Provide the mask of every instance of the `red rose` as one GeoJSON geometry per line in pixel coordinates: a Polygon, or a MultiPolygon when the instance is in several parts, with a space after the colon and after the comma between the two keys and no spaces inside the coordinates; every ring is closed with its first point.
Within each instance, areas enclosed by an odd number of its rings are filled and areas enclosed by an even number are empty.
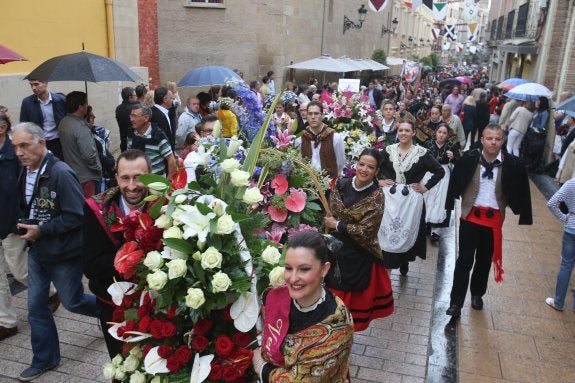
{"type": "Polygon", "coordinates": [[[225,335],[219,336],[215,342],[215,347],[216,353],[220,356],[224,357],[229,355],[231,352],[233,348],[233,343],[228,336],[225,335]]]}
{"type": "Polygon", "coordinates": [[[144,292],[143,305],[146,306],[152,305],[152,300],[150,295],[147,291],[145,294],[144,292]]]}
{"type": "Polygon", "coordinates": [[[174,324],[172,322],[164,321],[162,325],[162,335],[164,338],[168,338],[173,337],[176,333],[176,328],[174,324]]]}
{"type": "Polygon", "coordinates": [[[149,332],[150,330],[151,318],[148,316],[146,316],[142,318],[141,319],[138,326],[140,332],[149,332]]]}
{"type": "Polygon", "coordinates": [[[158,347],[158,354],[160,357],[165,359],[173,355],[174,354],[174,350],[173,346],[169,345],[163,345],[158,347]]]}
{"type": "Polygon", "coordinates": [[[177,355],[173,355],[167,358],[167,366],[166,366],[170,372],[176,372],[181,368],[181,364],[176,356],[177,355]]]}
{"type": "Polygon", "coordinates": [[[230,382],[234,381],[240,377],[240,376],[239,372],[235,366],[225,366],[223,370],[223,372],[222,376],[224,381],[226,382],[230,382]]]}
{"type": "Polygon", "coordinates": [[[155,339],[161,339],[163,338],[162,331],[163,323],[160,319],[155,319],[151,321],[150,327],[150,331],[155,339]]]}
{"type": "Polygon", "coordinates": [[[143,305],[137,308],[137,314],[139,318],[147,317],[150,310],[150,307],[147,305],[143,305]]]}
{"type": "Polygon", "coordinates": [[[182,345],[175,351],[175,355],[178,360],[180,364],[185,365],[190,359],[192,355],[192,350],[190,350],[187,346],[183,345],[182,345]]]}
{"type": "Polygon", "coordinates": [[[142,347],[142,353],[144,358],[151,349],[153,345],[147,344],[142,347]]]}
{"type": "Polygon", "coordinates": [[[213,322],[209,320],[205,319],[199,319],[195,324],[193,328],[193,332],[197,334],[204,334],[212,329],[213,325],[213,322]]]}
{"type": "Polygon", "coordinates": [[[116,307],[113,312],[112,317],[113,322],[120,323],[124,321],[124,309],[120,307],[116,307]]]}
{"type": "Polygon", "coordinates": [[[191,345],[194,350],[199,351],[204,351],[207,347],[209,342],[207,338],[205,336],[201,335],[196,335],[192,341],[191,345]]]}
{"type": "Polygon", "coordinates": [[[162,241],[163,229],[160,229],[154,226],[145,229],[141,226],[138,226],[135,231],[135,240],[139,243],[141,248],[144,252],[148,252],[154,250],[158,250],[162,249],[162,241]]]}
{"type": "Polygon", "coordinates": [[[232,338],[234,344],[239,347],[244,347],[248,345],[251,341],[251,337],[249,333],[237,332],[239,333],[234,334],[232,338]]]}
{"type": "Polygon", "coordinates": [[[130,279],[134,275],[136,267],[139,262],[144,254],[144,250],[138,250],[138,243],[131,241],[126,243],[117,251],[114,261],[114,266],[117,271],[126,279],[130,279]]]}
{"type": "Polygon", "coordinates": [[[125,328],[126,331],[133,331],[137,329],[138,327],[138,326],[134,321],[130,320],[129,319],[126,323],[125,328]]]}
{"type": "Polygon", "coordinates": [[[134,302],[134,297],[133,299],[132,295],[124,295],[121,305],[122,307],[127,309],[131,308],[134,302]]]}
{"type": "Polygon", "coordinates": [[[167,311],[166,313],[166,317],[169,319],[175,319],[176,317],[176,310],[177,306],[176,305],[172,305],[167,311]]]}
{"type": "Polygon", "coordinates": [[[223,370],[221,364],[216,361],[212,361],[211,364],[211,370],[208,379],[213,380],[218,380],[222,378],[223,370]]]}

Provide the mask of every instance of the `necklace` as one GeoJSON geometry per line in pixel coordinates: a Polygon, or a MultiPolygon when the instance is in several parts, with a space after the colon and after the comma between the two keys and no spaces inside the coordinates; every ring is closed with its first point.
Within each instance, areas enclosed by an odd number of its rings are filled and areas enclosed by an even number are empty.
{"type": "Polygon", "coordinates": [[[357,187],[356,184],[356,177],[355,175],[352,179],[352,183],[351,183],[353,188],[356,192],[360,192],[365,190],[369,188],[372,184],[373,183],[369,183],[366,185],[361,187],[357,187]]]}
{"type": "Polygon", "coordinates": [[[315,310],[319,305],[325,301],[326,297],[326,293],[324,288],[322,286],[321,290],[321,294],[317,301],[309,306],[303,307],[300,306],[295,299],[292,299],[293,302],[298,311],[306,313],[315,310]]]}

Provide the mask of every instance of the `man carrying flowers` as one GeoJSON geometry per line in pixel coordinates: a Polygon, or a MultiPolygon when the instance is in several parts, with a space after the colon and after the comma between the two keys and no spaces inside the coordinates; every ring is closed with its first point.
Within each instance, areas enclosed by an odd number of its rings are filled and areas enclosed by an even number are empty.
{"type": "MultiPolygon", "coordinates": [[[[100,313],[99,317],[107,348],[111,358],[122,352],[122,342],[115,339],[108,333],[108,322],[113,322],[115,306],[110,295],[107,290],[114,282],[122,279],[115,267],[117,252],[124,243],[136,236],[149,247],[155,248],[161,237],[161,230],[155,235],[152,231],[148,231],[148,237],[140,228],[145,227],[144,220],[139,213],[145,208],[144,199],[148,194],[148,188],[138,179],[139,175],[150,173],[151,167],[150,162],[143,151],[135,149],[129,149],[119,156],[116,165],[116,178],[118,186],[111,188],[100,194],[86,200],[84,207],[84,249],[83,253],[84,261],[84,273],[89,280],[89,288],[96,296],[100,313]],[[119,221],[122,225],[120,232],[118,225],[119,221]]],[[[136,264],[144,253],[141,249],[137,250],[134,242],[134,246],[124,246],[121,257],[125,257],[126,262],[132,258],[136,264]]],[[[150,220],[150,226],[154,222],[150,220]]]]}

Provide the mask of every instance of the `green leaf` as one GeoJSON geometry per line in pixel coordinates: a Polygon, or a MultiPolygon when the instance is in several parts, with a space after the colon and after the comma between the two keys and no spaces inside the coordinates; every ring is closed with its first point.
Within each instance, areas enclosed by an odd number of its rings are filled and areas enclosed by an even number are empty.
{"type": "Polygon", "coordinates": [[[200,184],[196,181],[191,181],[187,186],[188,189],[196,191],[202,191],[202,188],[200,184]]]}
{"type": "Polygon", "coordinates": [[[195,204],[196,207],[202,215],[206,215],[210,213],[213,213],[213,211],[210,207],[203,203],[197,202],[195,204]]]}
{"type": "Polygon", "coordinates": [[[192,265],[193,270],[196,277],[202,284],[203,287],[207,287],[207,285],[205,271],[201,266],[201,262],[194,262],[192,265]]]}
{"type": "Polygon", "coordinates": [[[323,210],[321,206],[318,204],[314,202],[309,202],[309,200],[306,204],[305,208],[308,209],[315,211],[321,211],[323,210]]]}
{"type": "Polygon", "coordinates": [[[151,207],[149,210],[150,218],[155,219],[159,217],[161,213],[161,209],[164,204],[165,200],[165,197],[161,197],[156,200],[156,201],[152,203],[151,207]]]}
{"type": "Polygon", "coordinates": [[[165,184],[169,186],[171,186],[171,185],[170,181],[166,178],[162,176],[155,174],[143,174],[139,176],[138,177],[139,180],[146,185],[148,185],[153,182],[160,182],[165,184]]]}
{"type": "Polygon", "coordinates": [[[264,164],[262,167],[260,175],[257,186],[260,190],[263,185],[268,175],[269,171],[269,166],[268,164],[264,164]]]}
{"type": "Polygon", "coordinates": [[[190,243],[185,240],[177,238],[166,238],[163,240],[165,245],[177,251],[190,255],[194,252],[194,247],[190,243]]]}
{"type": "Polygon", "coordinates": [[[226,139],[222,137],[220,138],[219,153],[219,162],[221,162],[227,159],[227,150],[226,139]]]}
{"type": "Polygon", "coordinates": [[[233,220],[233,221],[238,223],[245,220],[250,219],[250,216],[246,214],[238,213],[232,213],[230,214],[233,220]]]}
{"type": "Polygon", "coordinates": [[[155,304],[156,309],[161,309],[169,307],[171,303],[171,297],[167,294],[159,293],[156,299],[156,306],[155,304]]]}
{"type": "Polygon", "coordinates": [[[307,178],[303,176],[291,176],[289,179],[289,183],[290,187],[300,188],[300,187],[304,186],[307,180],[307,178]]]}
{"type": "Polygon", "coordinates": [[[136,309],[128,309],[124,311],[124,316],[125,320],[131,320],[137,322],[139,321],[139,318],[136,309]]]}

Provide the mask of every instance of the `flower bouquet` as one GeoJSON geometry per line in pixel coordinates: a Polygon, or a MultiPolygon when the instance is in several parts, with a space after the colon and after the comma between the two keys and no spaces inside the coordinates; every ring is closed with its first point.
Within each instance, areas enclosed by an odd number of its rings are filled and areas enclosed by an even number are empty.
{"type": "Polygon", "coordinates": [[[335,130],[339,132],[359,129],[367,133],[373,132],[374,112],[368,100],[363,99],[359,93],[353,94],[347,92],[338,95],[334,94],[332,103],[328,105],[329,111],[326,116],[329,123],[335,130]]]}

